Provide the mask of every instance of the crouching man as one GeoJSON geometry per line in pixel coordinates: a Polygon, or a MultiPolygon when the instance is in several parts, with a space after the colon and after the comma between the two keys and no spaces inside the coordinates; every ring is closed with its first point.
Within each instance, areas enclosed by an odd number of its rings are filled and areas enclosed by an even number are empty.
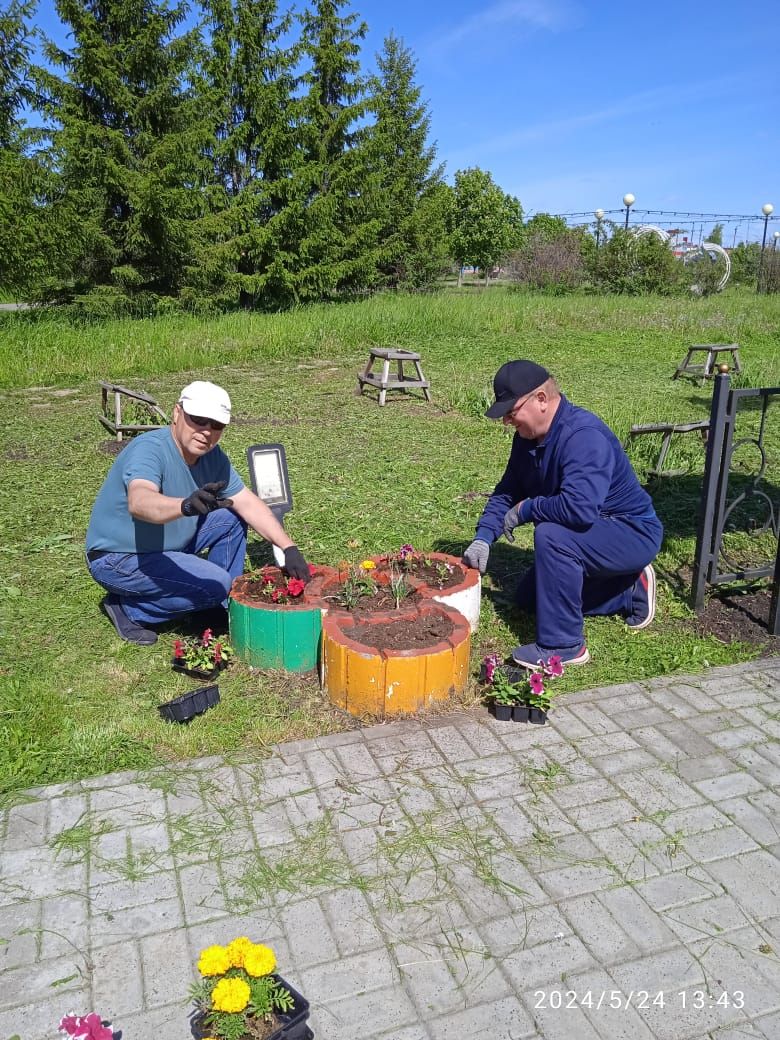
{"type": "Polygon", "coordinates": [[[494,379],[495,402],[485,414],[515,429],[509,461],[504,474],[494,490],[477,525],[476,536],[463,555],[463,562],[484,574],[492,543],[502,535],[512,542],[514,528],[530,522],[534,525],[534,565],[520,580],[517,597],[520,608],[536,611],[536,643],[518,646],[511,655],[517,663],[531,669],[554,654],[570,665],[584,664],[591,659],[584,638],[583,615],[620,615],[635,632],[649,626],[655,614],[656,580],[651,562],[659,552],[663,531],[648,494],[643,490],[617,437],[596,415],[569,402],[546,369],[530,360],[515,360],[502,365],[494,379]]]}
{"type": "Polygon", "coordinates": [[[226,604],[233,579],[244,571],[248,527],[283,551],[286,573],[307,582],[310,576],[306,560],[264,502],[243,484],[218,442],[231,417],[231,401],[225,390],[211,382],[196,381],[183,388],[169,427],[144,433],[131,441],[114,462],[95,500],[86,536],[86,558],[91,575],[108,593],[100,605],[122,639],[142,646],[157,642],[156,625],[194,612],[226,604]]]}

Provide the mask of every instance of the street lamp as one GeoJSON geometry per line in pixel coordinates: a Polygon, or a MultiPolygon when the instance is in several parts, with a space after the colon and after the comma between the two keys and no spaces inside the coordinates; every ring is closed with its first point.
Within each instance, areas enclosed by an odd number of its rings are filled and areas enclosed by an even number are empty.
{"type": "Polygon", "coordinates": [[[769,203],[765,203],[762,207],[762,212],[764,216],[764,224],[757,285],[757,292],[761,292],[763,270],[764,256],[769,219],[774,210],[773,204],[769,203]]]}
{"type": "Polygon", "coordinates": [[[625,208],[625,230],[628,230],[630,207],[635,203],[635,195],[628,193],[623,196],[623,201],[625,208]]]}
{"type": "Polygon", "coordinates": [[[773,234],[773,252],[776,251],[777,245],[780,238],[780,231],[775,231],[773,234]]]}
{"type": "Polygon", "coordinates": [[[597,224],[596,229],[596,249],[598,253],[600,243],[602,221],[605,213],[605,210],[599,208],[594,211],[594,216],[596,219],[597,224]]]}

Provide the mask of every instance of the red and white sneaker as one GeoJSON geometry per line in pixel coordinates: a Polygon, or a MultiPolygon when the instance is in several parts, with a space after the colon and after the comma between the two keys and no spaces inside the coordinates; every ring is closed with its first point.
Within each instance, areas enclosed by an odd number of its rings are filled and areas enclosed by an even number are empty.
{"type": "Polygon", "coordinates": [[[517,646],[512,652],[512,658],[515,663],[531,670],[542,669],[543,665],[553,656],[559,657],[563,665],[580,665],[588,663],[590,659],[589,652],[585,644],[578,648],[571,648],[567,650],[542,648],[537,643],[517,646]]]}
{"type": "Polygon", "coordinates": [[[653,566],[649,564],[643,570],[636,580],[632,592],[632,602],[631,613],[626,619],[626,623],[634,632],[648,627],[654,619],[656,610],[656,591],[657,585],[655,572],[653,566]]]}

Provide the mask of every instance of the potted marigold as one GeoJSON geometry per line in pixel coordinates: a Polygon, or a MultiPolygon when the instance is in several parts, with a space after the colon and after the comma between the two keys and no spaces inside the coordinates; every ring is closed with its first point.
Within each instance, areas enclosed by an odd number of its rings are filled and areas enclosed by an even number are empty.
{"type": "Polygon", "coordinates": [[[276,959],[271,947],[253,942],[243,935],[224,945],[212,945],[202,951],[198,963],[198,969],[202,978],[190,991],[197,1007],[192,1016],[192,1033],[200,1040],[303,1040],[311,1035],[306,1024],[309,1013],[309,1002],[275,971],[276,959]]]}
{"type": "Polygon", "coordinates": [[[225,637],[215,638],[211,629],[207,628],[199,638],[176,639],[174,643],[172,667],[176,671],[182,672],[192,677],[207,680],[213,679],[221,669],[225,668],[233,655],[233,648],[225,637]]]}

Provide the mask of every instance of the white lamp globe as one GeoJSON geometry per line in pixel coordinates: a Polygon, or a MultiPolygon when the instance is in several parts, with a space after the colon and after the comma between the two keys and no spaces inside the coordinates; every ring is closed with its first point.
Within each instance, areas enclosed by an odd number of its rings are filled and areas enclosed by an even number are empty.
{"type": "Polygon", "coordinates": [[[623,202],[626,207],[629,207],[633,205],[635,201],[635,195],[628,193],[623,196],[623,202]]]}
{"type": "Polygon", "coordinates": [[[770,216],[774,210],[773,204],[769,203],[765,203],[762,207],[762,212],[766,217],[770,216]]]}
{"type": "Polygon", "coordinates": [[[606,212],[602,209],[596,209],[594,212],[594,216],[597,220],[601,220],[604,216],[604,212],[606,212]]]}

